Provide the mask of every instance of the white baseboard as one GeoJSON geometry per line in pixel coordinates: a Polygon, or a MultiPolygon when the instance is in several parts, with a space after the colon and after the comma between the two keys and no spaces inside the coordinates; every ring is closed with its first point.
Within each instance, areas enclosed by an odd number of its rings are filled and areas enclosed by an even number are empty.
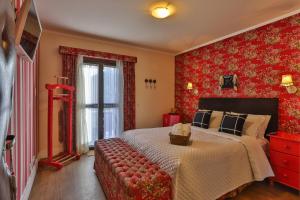
{"type": "Polygon", "coordinates": [[[29,198],[30,193],[36,176],[38,167],[38,159],[35,159],[34,164],[32,168],[31,173],[29,177],[25,188],[23,194],[22,194],[20,199],[23,200],[28,200],[29,198]]]}

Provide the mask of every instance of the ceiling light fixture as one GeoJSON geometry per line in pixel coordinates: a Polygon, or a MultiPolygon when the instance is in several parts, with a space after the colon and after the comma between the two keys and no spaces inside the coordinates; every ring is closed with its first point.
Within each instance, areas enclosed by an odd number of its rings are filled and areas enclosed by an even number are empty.
{"type": "Polygon", "coordinates": [[[160,19],[163,19],[168,17],[173,14],[174,14],[175,10],[175,7],[169,3],[167,2],[161,1],[163,2],[157,2],[151,6],[150,10],[153,17],[160,19]]]}

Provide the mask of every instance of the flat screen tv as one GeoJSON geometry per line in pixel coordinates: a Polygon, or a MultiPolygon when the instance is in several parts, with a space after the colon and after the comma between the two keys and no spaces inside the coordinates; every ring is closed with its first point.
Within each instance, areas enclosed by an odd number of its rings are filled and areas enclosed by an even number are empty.
{"type": "Polygon", "coordinates": [[[19,13],[17,17],[16,24],[16,43],[18,51],[20,54],[25,56],[31,61],[33,61],[37,50],[40,38],[42,31],[42,29],[37,10],[35,4],[34,0],[25,0],[23,3],[19,13]]]}

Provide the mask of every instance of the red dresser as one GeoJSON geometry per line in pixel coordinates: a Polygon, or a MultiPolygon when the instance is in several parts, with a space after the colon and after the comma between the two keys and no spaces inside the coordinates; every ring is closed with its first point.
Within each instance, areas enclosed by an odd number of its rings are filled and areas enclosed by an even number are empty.
{"type": "Polygon", "coordinates": [[[173,126],[175,124],[180,123],[181,120],[180,115],[176,114],[164,114],[163,117],[163,127],[169,126],[173,126]]]}
{"type": "Polygon", "coordinates": [[[272,167],[274,171],[275,175],[275,181],[279,182],[286,185],[296,189],[300,190],[300,134],[291,134],[283,132],[279,132],[275,135],[270,135],[270,156],[272,167]]]}

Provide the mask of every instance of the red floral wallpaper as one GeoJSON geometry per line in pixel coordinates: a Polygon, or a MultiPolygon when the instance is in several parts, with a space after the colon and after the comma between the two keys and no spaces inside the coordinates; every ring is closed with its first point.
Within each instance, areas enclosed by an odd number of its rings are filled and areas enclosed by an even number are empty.
{"type": "Polygon", "coordinates": [[[177,56],[175,57],[176,67],[175,71],[176,87],[175,95],[176,101],[176,108],[185,121],[190,121],[197,107],[199,98],[204,97],[261,97],[266,98],[277,97],[280,99],[279,118],[279,129],[291,132],[296,132],[300,133],[300,13],[293,16],[248,32],[233,37],[177,56]],[[230,74],[238,74],[238,91],[234,91],[233,89],[219,90],[218,80],[221,75],[227,75],[230,74]],[[293,75],[294,84],[299,88],[297,94],[288,94],[285,88],[280,86],[281,80],[281,75],[289,73],[293,75]],[[188,82],[192,82],[195,90],[191,91],[186,90],[186,86],[188,82]]]}

